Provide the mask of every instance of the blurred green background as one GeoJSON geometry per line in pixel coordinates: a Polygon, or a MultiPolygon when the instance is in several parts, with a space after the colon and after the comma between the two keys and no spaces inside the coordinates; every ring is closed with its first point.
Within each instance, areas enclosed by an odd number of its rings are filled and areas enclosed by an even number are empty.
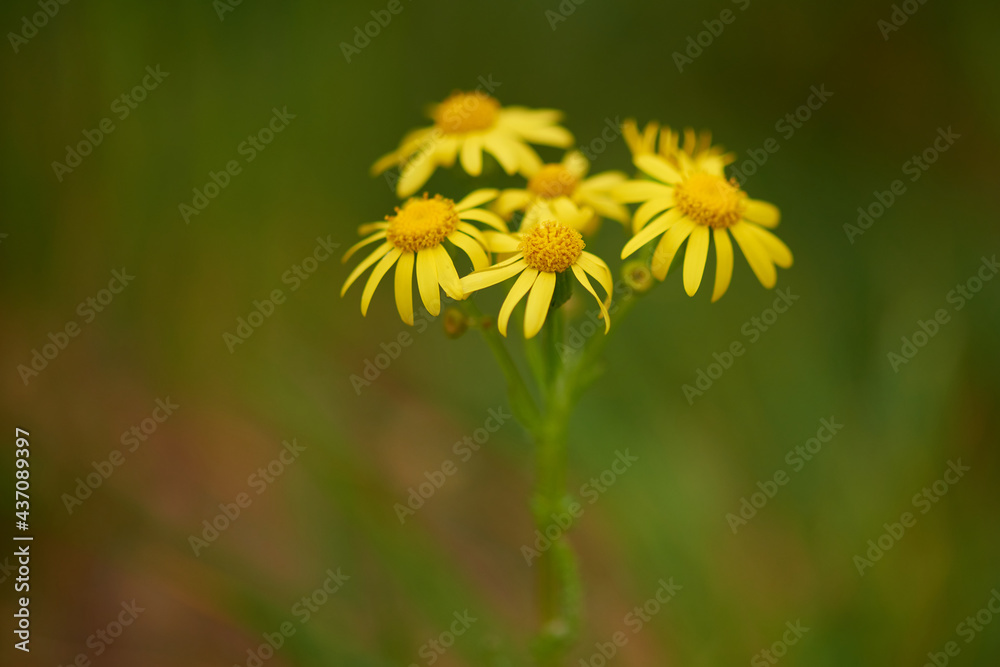
{"type": "MultiPolygon", "coordinates": [[[[181,3],[69,2],[32,36],[0,56],[3,90],[0,281],[4,306],[2,416],[11,443],[0,472],[13,481],[13,427],[32,433],[32,641],[30,658],[10,649],[13,574],[1,570],[6,664],[70,665],[80,654],[100,665],[251,665],[265,633],[296,629],[264,665],[430,665],[428,646],[465,609],[478,619],[436,665],[524,665],[534,623],[533,574],[519,551],[530,540],[531,445],[521,427],[509,422],[465,463],[451,449],[507,400],[501,378],[477,335],[447,340],[436,321],[360,394],[350,381],[403,329],[383,285],[366,320],[358,312],[359,287],[338,298],[346,267],[331,258],[293,292],[281,277],[326,238],[344,249],[356,239],[356,224],[382,218],[398,202],[384,180],[367,171],[409,129],[425,125],[424,106],[492,75],[501,103],[563,109],[579,146],[591,146],[607,123],[632,117],[706,129],[743,160],[772,136],[780,146],[745,184],[750,194],[782,208],[780,235],[796,256],[777,282],[800,299],[752,344],[743,328],[775,301],[739,257],[730,293],[711,305],[707,289],[688,299],[675,271],[613,332],[604,376],[587,395],[571,426],[570,487],[576,490],[627,449],[640,460],[588,509],[572,535],[583,568],[585,619],[572,664],[602,664],[598,647],[623,630],[628,641],[607,664],[644,665],[770,664],[763,655],[796,620],[810,630],[780,660],[786,665],[922,665],[953,640],[960,651],[948,664],[995,665],[1000,657],[1000,618],[969,635],[957,626],[984,608],[1000,581],[997,511],[1000,281],[988,282],[959,312],[947,296],[999,251],[997,168],[1000,108],[1000,8],[989,2],[927,2],[885,39],[877,23],[893,14],[891,3],[635,2],[458,3],[402,0],[402,11],[348,62],[342,49],[386,2],[263,3],[247,0],[225,11],[207,0],[181,3]],[[274,289],[284,289],[287,300],[231,354],[222,336],[274,289]],[[402,526],[392,508],[449,458],[459,470],[402,526]],[[737,339],[748,349],[692,406],[680,390],[737,339]],[[233,158],[244,167],[189,225],[177,209],[233,158]],[[106,117],[115,129],[60,182],[51,165],[106,117]],[[780,469],[790,480],[734,535],[726,518],[780,469]],[[951,319],[896,373],[887,358],[941,307],[951,319]],[[853,244],[844,229],[897,178],[907,189],[853,244]],[[17,369],[71,321],[80,332],[26,385],[17,369]],[[917,522],[860,577],[854,561],[908,510],[917,522]],[[190,539],[243,492],[252,503],[196,557],[190,539]],[[902,167],[948,127],[961,137],[914,183],[902,167]],[[798,472],[784,458],[833,416],[844,427],[798,472]],[[238,147],[284,107],[296,117],[248,164],[238,147]],[[625,618],[671,578],[684,588],[637,633],[625,618]],[[959,459],[970,470],[922,515],[912,499],[959,459]],[[679,73],[673,58],[727,8],[735,19],[679,73]],[[774,127],[822,84],[834,95],[788,138],[774,127]],[[69,513],[64,498],[116,449],[125,460],[69,513]],[[168,398],[179,407],[132,451],[120,439],[168,398]],[[77,305],[99,295],[122,266],[136,278],[90,321],[77,305]],[[123,119],[114,101],[142,82],[147,66],[169,74],[123,119]],[[307,619],[293,610],[339,568],[349,579],[307,619]],[[269,484],[249,479],[292,439],[305,449],[269,484]],[[110,643],[98,638],[133,598],[144,611],[110,643]]],[[[19,0],[0,8],[0,28],[18,34],[38,4],[19,0]]],[[[592,170],[629,169],[628,149],[618,138],[597,156],[592,170]]],[[[480,183],[438,172],[427,187],[456,198],[480,183]]],[[[613,262],[626,234],[608,222],[594,250],[613,262]]]]}

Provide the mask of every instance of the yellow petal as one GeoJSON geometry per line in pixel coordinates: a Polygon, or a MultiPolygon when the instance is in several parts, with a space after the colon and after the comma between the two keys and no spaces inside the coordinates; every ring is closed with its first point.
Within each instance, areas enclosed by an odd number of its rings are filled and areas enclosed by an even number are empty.
{"type": "Polygon", "coordinates": [[[490,231],[485,231],[483,234],[487,241],[488,247],[492,253],[500,253],[517,252],[520,246],[520,240],[513,235],[490,231]]]}
{"type": "Polygon", "coordinates": [[[401,198],[409,197],[425,184],[437,166],[430,153],[423,153],[417,155],[414,159],[404,164],[397,185],[397,195],[401,198]]]}
{"type": "Polygon", "coordinates": [[[577,279],[585,288],[597,301],[604,319],[606,328],[605,333],[609,332],[610,326],[610,317],[603,301],[599,298],[588,279],[586,273],[579,265],[575,264],[570,267],[577,279]]]}
{"type": "Polygon", "coordinates": [[[632,180],[615,186],[611,192],[613,197],[620,202],[629,203],[644,202],[653,199],[672,198],[673,188],[658,182],[647,180],[632,180]]]}
{"type": "Polygon", "coordinates": [[[455,300],[462,300],[465,296],[460,284],[458,275],[453,262],[446,249],[443,246],[439,245],[429,250],[433,253],[437,269],[438,281],[441,286],[449,297],[455,300]]]}
{"type": "Polygon", "coordinates": [[[727,290],[730,283],[733,269],[733,250],[728,231],[723,228],[717,228],[713,230],[716,250],[716,273],[715,284],[711,302],[717,301],[727,290]]]}
{"type": "Polygon", "coordinates": [[[468,221],[472,220],[484,223],[503,233],[509,232],[506,223],[498,215],[488,210],[477,208],[473,208],[459,213],[460,220],[468,221]]]}
{"type": "Polygon", "coordinates": [[[762,285],[771,289],[776,283],[776,271],[769,254],[749,228],[749,224],[741,222],[729,228],[753,271],[762,285]]]}
{"type": "Polygon", "coordinates": [[[476,207],[493,200],[498,196],[499,190],[491,188],[485,188],[473,191],[455,204],[455,210],[461,212],[476,207]]]}
{"type": "Polygon", "coordinates": [[[780,223],[780,212],[778,208],[772,204],[764,201],[752,199],[746,200],[746,207],[744,211],[744,218],[765,227],[774,228],[780,223]]]}
{"type": "Polygon", "coordinates": [[[528,127],[519,128],[519,132],[524,139],[532,143],[560,147],[567,147],[573,143],[573,136],[567,129],[557,126],[552,125],[548,126],[528,127]]]}
{"type": "Polygon", "coordinates": [[[474,270],[481,270],[486,268],[489,264],[489,259],[482,245],[469,236],[457,230],[446,238],[466,253],[469,257],[473,265],[474,270]]]}
{"type": "Polygon", "coordinates": [[[457,226],[457,229],[470,236],[478,242],[485,248],[490,248],[487,241],[479,229],[469,223],[460,221],[457,226]]]}
{"type": "Polygon", "coordinates": [[[496,133],[490,133],[485,136],[483,142],[485,149],[494,156],[508,175],[516,174],[519,164],[519,160],[516,150],[513,146],[514,142],[500,134],[496,133]]]}
{"type": "Polygon", "coordinates": [[[539,332],[545,321],[552,299],[556,282],[556,273],[540,272],[529,293],[524,318],[524,334],[526,339],[534,337],[539,332]]]}
{"type": "Polygon", "coordinates": [[[386,238],[386,231],[380,231],[360,241],[349,248],[345,253],[341,261],[346,262],[356,251],[365,246],[378,240],[386,238]]]}
{"type": "Polygon", "coordinates": [[[788,246],[772,233],[764,229],[753,224],[747,224],[748,229],[752,230],[757,239],[760,243],[767,251],[774,263],[783,268],[789,268],[793,262],[793,256],[788,246]]]}
{"type": "Polygon", "coordinates": [[[681,218],[680,212],[676,209],[673,209],[669,212],[659,217],[642,229],[625,244],[620,257],[624,259],[655,238],[669,229],[675,222],[681,218]]]}
{"type": "Polygon", "coordinates": [[[372,272],[366,284],[362,294],[361,305],[362,316],[366,315],[370,302],[378,285],[385,274],[389,270],[402,253],[394,247],[390,252],[383,256],[372,272]]]}
{"type": "Polygon", "coordinates": [[[536,152],[528,145],[524,143],[518,142],[513,145],[518,156],[519,165],[518,172],[523,175],[528,176],[537,172],[541,168],[542,164],[541,160],[536,152]]]}
{"type": "Polygon", "coordinates": [[[527,190],[521,189],[507,189],[500,194],[493,206],[493,207],[501,216],[507,216],[517,210],[525,208],[532,201],[532,195],[527,190]]]}
{"type": "Polygon", "coordinates": [[[682,218],[670,226],[659,242],[652,258],[651,271],[656,278],[662,281],[665,277],[676,253],[697,223],[695,223],[686,218],[682,218]]]}
{"type": "Polygon", "coordinates": [[[436,316],[440,313],[440,295],[436,262],[433,253],[426,249],[417,250],[416,265],[416,270],[418,289],[424,306],[431,315],[436,316]]]}
{"type": "Polygon", "coordinates": [[[673,184],[678,183],[682,180],[680,174],[660,156],[653,154],[642,154],[634,157],[634,164],[641,170],[656,179],[668,184],[673,184]]]}
{"type": "Polygon", "coordinates": [[[632,225],[633,233],[637,233],[643,227],[652,219],[665,210],[669,209],[674,206],[674,200],[672,196],[667,197],[661,197],[647,201],[637,209],[633,218],[632,225]]]}
{"type": "Polygon", "coordinates": [[[612,275],[608,265],[602,260],[593,254],[583,251],[577,261],[577,264],[585,271],[596,279],[605,291],[609,300],[614,290],[612,275]]]}
{"type": "Polygon", "coordinates": [[[364,260],[352,270],[341,289],[340,296],[342,297],[357,278],[368,268],[380,259],[394,247],[391,243],[385,242],[377,248],[364,260]]]}
{"type": "Polygon", "coordinates": [[[396,266],[394,286],[397,309],[403,321],[411,327],[414,323],[414,314],[412,301],[414,256],[412,252],[402,253],[396,266]]]}
{"type": "Polygon", "coordinates": [[[610,196],[586,193],[578,196],[580,201],[589,206],[602,216],[624,224],[628,221],[629,215],[628,209],[623,205],[613,200],[610,196]]]}
{"type": "Polygon", "coordinates": [[[685,254],[683,272],[683,280],[685,291],[689,296],[693,296],[697,291],[702,279],[707,258],[710,234],[709,227],[702,225],[697,225],[691,232],[685,254]]]}
{"type": "Polygon", "coordinates": [[[478,271],[463,277],[460,282],[462,291],[467,294],[495,285],[521,272],[526,267],[522,258],[521,261],[514,262],[502,267],[492,267],[482,271],[478,271]]]}
{"type": "Polygon", "coordinates": [[[470,175],[475,176],[479,176],[482,171],[482,139],[476,136],[470,136],[465,139],[461,149],[460,158],[463,169],[470,175]]]}
{"type": "Polygon", "coordinates": [[[498,330],[503,336],[507,336],[507,327],[510,316],[517,305],[533,285],[539,273],[536,269],[529,268],[525,268],[512,287],[504,301],[499,312],[498,319],[498,330]]]}

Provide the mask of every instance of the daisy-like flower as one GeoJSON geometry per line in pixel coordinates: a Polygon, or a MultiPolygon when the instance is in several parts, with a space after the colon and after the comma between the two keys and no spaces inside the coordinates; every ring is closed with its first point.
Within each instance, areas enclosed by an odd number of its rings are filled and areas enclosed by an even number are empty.
{"type": "Polygon", "coordinates": [[[497,240],[493,246],[500,252],[516,252],[513,256],[485,270],[477,271],[460,279],[461,289],[467,294],[486,288],[518,275],[501,307],[497,322],[500,333],[506,336],[508,321],[515,307],[527,294],[527,301],[524,319],[524,338],[531,338],[539,332],[545,322],[555,290],[558,275],[570,269],[578,282],[597,300],[607,329],[611,326],[605,302],[598,296],[588,277],[592,276],[601,286],[609,300],[613,287],[611,273],[606,263],[596,256],[584,251],[585,244],[579,232],[555,220],[547,220],[522,233],[506,236],[506,245],[497,240]]]}
{"type": "Polygon", "coordinates": [[[481,189],[473,192],[457,203],[438,195],[410,199],[382,222],[367,223],[359,228],[360,234],[371,234],[350,248],[342,258],[345,262],[359,249],[377,241],[383,242],[350,273],[341,290],[341,297],[365,270],[375,265],[362,293],[361,312],[365,316],[376,288],[389,269],[396,265],[394,284],[396,305],[403,322],[414,324],[413,295],[413,277],[415,272],[420,297],[427,311],[436,317],[440,311],[440,288],[452,299],[461,300],[464,296],[454,263],[445,246],[445,241],[462,250],[470,259],[475,270],[489,267],[488,241],[481,231],[470,222],[479,222],[493,228],[498,233],[507,233],[507,227],[501,218],[493,212],[478,207],[493,200],[499,193],[494,189],[481,189]]]}
{"type": "Polygon", "coordinates": [[[541,160],[528,143],[562,147],[568,147],[573,141],[572,133],[557,124],[563,113],[552,109],[534,110],[517,106],[502,107],[494,97],[480,91],[469,92],[456,92],[431,110],[434,126],[418,129],[406,135],[397,149],[379,159],[372,167],[372,175],[377,175],[396,165],[401,165],[400,176],[396,185],[398,197],[408,197],[417,191],[431,176],[438,166],[451,167],[458,156],[464,170],[474,177],[482,173],[483,149],[494,156],[507,174],[535,172],[541,166],[541,160]]]}
{"type": "Polygon", "coordinates": [[[519,229],[526,230],[544,220],[553,218],[586,234],[595,232],[601,215],[624,223],[628,220],[629,212],[625,207],[611,197],[611,190],[628,179],[622,172],[606,172],[587,178],[590,162],[578,151],[567,152],[562,162],[542,165],[526,174],[529,178],[526,188],[503,190],[492,207],[505,218],[517,211],[525,212],[519,229]]]}
{"type": "MultiPolygon", "coordinates": [[[[622,202],[641,203],[633,218],[634,237],[628,241],[622,251],[623,259],[656,238],[661,237],[653,254],[651,267],[654,277],[662,281],[681,245],[687,240],[683,266],[683,281],[686,294],[693,296],[701,284],[711,239],[715,244],[716,272],[712,302],[718,300],[727,290],[731,280],[734,256],[730,235],[734,238],[761,284],[770,289],[776,284],[776,265],[786,269],[792,265],[793,257],[787,246],[767,229],[776,227],[780,219],[780,212],[773,204],[749,198],[734,180],[726,180],[722,169],[731,159],[717,147],[711,147],[706,133],[697,142],[693,132],[687,131],[683,149],[677,147],[677,136],[667,130],[668,142],[660,135],[660,149],[658,153],[641,150],[633,157],[635,165],[651,179],[630,181],[617,187],[613,193],[622,202]]],[[[650,140],[642,139],[642,148],[652,144],[650,140]]]]}
{"type": "Polygon", "coordinates": [[[651,120],[640,133],[635,119],[627,119],[623,124],[623,134],[633,156],[648,153],[658,153],[679,170],[694,167],[720,176],[724,174],[724,167],[735,160],[735,155],[725,152],[721,146],[713,146],[711,142],[711,132],[705,131],[698,134],[691,128],[685,128],[683,145],[680,147],[680,135],[669,127],[665,127],[660,131],[659,123],[651,120]]]}

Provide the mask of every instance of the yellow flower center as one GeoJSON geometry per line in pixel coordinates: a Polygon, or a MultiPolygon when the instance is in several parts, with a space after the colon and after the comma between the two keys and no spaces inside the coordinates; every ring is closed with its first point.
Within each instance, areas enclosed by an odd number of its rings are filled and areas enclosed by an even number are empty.
{"type": "Polygon", "coordinates": [[[520,249],[529,268],[551,273],[560,273],[566,270],[578,260],[585,246],[581,233],[553,219],[534,226],[522,235],[520,249]]]}
{"type": "Polygon", "coordinates": [[[735,181],[726,181],[723,176],[699,172],[688,177],[674,188],[674,197],[678,208],[688,217],[697,223],[715,228],[727,228],[739,222],[745,208],[746,195],[738,186],[735,181]]]}
{"type": "Polygon", "coordinates": [[[387,240],[400,250],[406,252],[413,252],[438,246],[450,234],[456,229],[459,219],[452,200],[436,195],[432,199],[425,193],[423,198],[412,198],[405,203],[402,208],[396,207],[394,216],[385,216],[389,224],[387,231],[387,240]]]}
{"type": "Polygon", "coordinates": [[[563,196],[571,196],[578,184],[578,180],[563,164],[546,164],[529,180],[527,188],[531,192],[539,196],[551,199],[563,196]]]}
{"type": "Polygon", "coordinates": [[[500,104],[496,99],[484,93],[476,91],[471,93],[455,92],[440,104],[434,112],[434,120],[437,127],[446,133],[453,134],[459,134],[488,129],[495,124],[500,110],[500,104]]]}

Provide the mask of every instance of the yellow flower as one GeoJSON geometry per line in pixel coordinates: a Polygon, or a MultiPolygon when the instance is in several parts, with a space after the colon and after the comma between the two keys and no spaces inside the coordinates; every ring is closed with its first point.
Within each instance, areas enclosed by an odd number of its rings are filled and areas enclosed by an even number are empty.
{"type": "Polygon", "coordinates": [[[489,267],[488,240],[472,221],[483,223],[502,233],[507,233],[507,227],[501,218],[492,212],[478,207],[493,200],[499,193],[494,189],[481,189],[473,192],[457,203],[437,195],[410,199],[382,222],[367,223],[358,229],[361,234],[371,234],[348,250],[342,259],[346,262],[358,249],[380,240],[384,241],[350,273],[341,290],[341,297],[364,271],[375,265],[362,293],[361,312],[365,315],[376,288],[389,269],[395,264],[395,300],[401,319],[411,326],[414,322],[412,295],[414,271],[421,299],[428,312],[435,316],[440,312],[440,286],[450,298],[459,300],[464,298],[455,266],[445,246],[444,241],[462,250],[470,259],[475,270],[489,267]]]}
{"type": "Polygon", "coordinates": [[[524,334],[527,339],[535,336],[544,324],[554,293],[558,275],[570,269],[574,276],[597,301],[605,321],[607,331],[610,326],[609,316],[605,303],[598,296],[588,278],[588,274],[598,280],[609,300],[613,289],[611,273],[607,265],[595,255],[584,251],[585,244],[579,232],[555,220],[547,220],[522,233],[507,235],[505,245],[498,238],[493,245],[500,252],[517,252],[513,256],[485,270],[480,270],[462,278],[460,282],[462,291],[467,294],[492,286],[519,274],[503,303],[498,316],[498,330],[506,337],[510,315],[521,300],[528,295],[524,319],[524,334]]]}
{"type": "Polygon", "coordinates": [[[697,135],[692,128],[685,128],[683,146],[680,145],[680,136],[669,127],[664,127],[661,132],[657,121],[650,121],[640,134],[635,119],[627,119],[623,124],[623,134],[634,157],[646,153],[657,153],[663,157],[676,169],[683,171],[694,168],[724,176],[724,167],[735,160],[735,154],[725,153],[723,147],[711,145],[711,133],[706,130],[697,135]],[[659,131],[659,144],[657,147],[657,135],[659,131]]]}
{"type": "Polygon", "coordinates": [[[696,139],[693,131],[687,131],[683,148],[678,148],[676,135],[665,129],[660,138],[659,153],[647,150],[654,141],[645,134],[637,140],[638,149],[633,158],[635,165],[652,179],[630,181],[617,187],[613,194],[622,202],[641,203],[633,218],[633,238],[628,241],[622,251],[623,259],[662,234],[653,254],[651,268],[655,278],[663,280],[680,246],[687,240],[683,269],[683,281],[686,294],[694,295],[701,284],[711,238],[715,241],[716,273],[712,301],[719,299],[729,287],[733,268],[732,234],[762,286],[772,288],[776,282],[776,265],[786,269],[793,264],[792,254],[786,245],[766,229],[777,227],[781,215],[775,205],[759,200],[749,199],[734,180],[726,180],[723,169],[732,159],[719,148],[710,146],[710,137],[707,133],[696,139]]]}
{"type": "Polygon", "coordinates": [[[542,221],[553,218],[585,234],[595,232],[601,215],[624,223],[628,220],[629,213],[625,207],[610,196],[612,188],[626,181],[626,176],[620,172],[607,172],[586,178],[590,163],[579,151],[570,151],[560,163],[542,165],[525,173],[529,178],[526,188],[503,190],[492,207],[507,219],[514,211],[525,211],[519,229],[526,230],[542,221]]]}
{"type": "Polygon", "coordinates": [[[451,167],[458,156],[464,170],[474,177],[482,173],[482,151],[486,150],[495,157],[507,174],[522,173],[537,170],[542,161],[528,143],[565,147],[573,143],[572,133],[557,125],[562,116],[560,111],[549,109],[534,110],[517,106],[502,107],[496,99],[480,91],[455,93],[432,109],[433,126],[415,130],[406,135],[397,149],[379,159],[371,169],[375,176],[396,165],[402,165],[396,193],[402,198],[413,194],[429,179],[438,166],[451,167]]]}

